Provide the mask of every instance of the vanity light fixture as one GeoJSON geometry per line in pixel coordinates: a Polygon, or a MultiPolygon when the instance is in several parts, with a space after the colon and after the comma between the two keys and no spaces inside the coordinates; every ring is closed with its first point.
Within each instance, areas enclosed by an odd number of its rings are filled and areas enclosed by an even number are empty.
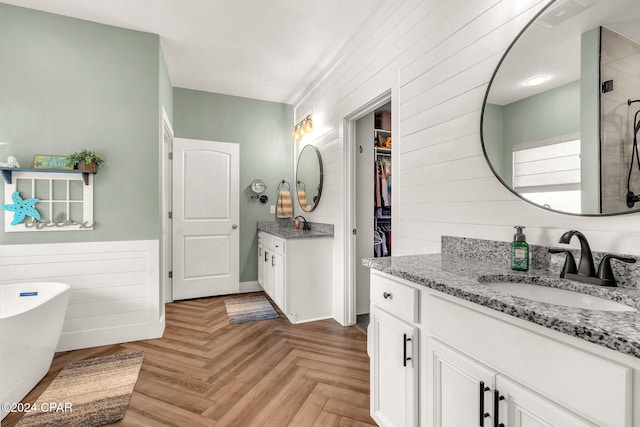
{"type": "Polygon", "coordinates": [[[293,139],[297,141],[312,133],[313,131],[313,122],[310,115],[308,115],[294,126],[292,133],[293,139]]]}
{"type": "Polygon", "coordinates": [[[533,87],[538,86],[543,84],[549,80],[549,76],[543,75],[538,75],[540,76],[535,76],[528,79],[524,82],[524,85],[529,87],[533,87]]]}

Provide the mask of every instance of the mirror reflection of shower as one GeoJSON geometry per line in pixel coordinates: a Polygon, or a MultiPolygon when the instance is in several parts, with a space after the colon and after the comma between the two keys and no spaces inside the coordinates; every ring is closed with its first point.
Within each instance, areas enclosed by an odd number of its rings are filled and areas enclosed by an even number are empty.
{"type": "MultiPolygon", "coordinates": [[[[633,141],[630,161],[629,162],[629,168],[627,180],[627,194],[626,198],[627,206],[630,208],[634,207],[635,203],[640,201],[640,195],[635,195],[631,189],[631,179],[632,177],[634,158],[638,167],[638,171],[640,172],[640,155],[638,151],[638,146],[637,137],[640,130],[640,122],[637,120],[640,109],[635,112],[633,123],[633,141]]],[[[640,99],[633,100],[629,99],[626,103],[630,106],[634,103],[640,102],[640,99]]]]}

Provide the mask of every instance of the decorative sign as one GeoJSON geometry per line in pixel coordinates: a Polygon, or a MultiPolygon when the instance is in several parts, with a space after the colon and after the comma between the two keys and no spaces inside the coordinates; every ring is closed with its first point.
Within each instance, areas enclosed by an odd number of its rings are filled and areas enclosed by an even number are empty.
{"type": "Polygon", "coordinates": [[[60,228],[67,227],[72,227],[80,229],[92,229],[95,224],[89,221],[85,221],[81,223],[69,220],[64,220],[64,214],[60,213],[53,221],[40,221],[34,218],[30,221],[28,221],[23,225],[27,228],[34,228],[39,230],[45,228],[56,227],[60,228]]]}
{"type": "Polygon", "coordinates": [[[16,225],[22,222],[26,216],[30,216],[36,220],[40,220],[40,214],[33,206],[38,203],[41,199],[33,198],[23,200],[17,191],[12,194],[13,204],[5,204],[1,206],[5,211],[14,212],[14,217],[10,225],[16,225]]]}
{"type": "Polygon", "coordinates": [[[85,182],[83,176],[75,171],[34,169],[13,169],[10,180],[4,183],[4,205],[0,204],[0,208],[5,209],[4,222],[4,232],[44,232],[67,231],[89,231],[94,229],[93,212],[93,175],[88,175],[85,182]],[[37,209],[33,206],[37,203],[37,209]]]}
{"type": "Polygon", "coordinates": [[[67,156],[49,155],[36,154],[34,157],[34,169],[45,169],[68,170],[73,170],[74,168],[73,164],[68,161],[67,156]]]}

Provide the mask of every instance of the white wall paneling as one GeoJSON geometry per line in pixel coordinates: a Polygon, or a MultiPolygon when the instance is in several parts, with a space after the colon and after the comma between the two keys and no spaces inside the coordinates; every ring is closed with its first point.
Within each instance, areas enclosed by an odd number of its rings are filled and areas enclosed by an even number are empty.
{"type": "MultiPolygon", "coordinates": [[[[482,104],[489,80],[503,53],[529,20],[546,5],[547,0],[495,0],[479,2],[472,0],[405,0],[398,2],[389,2],[362,27],[322,78],[308,90],[295,106],[296,121],[310,113],[317,129],[332,129],[332,140],[322,143],[322,156],[333,160],[324,169],[333,184],[326,187],[318,208],[307,216],[308,220],[333,223],[335,227],[334,256],[334,312],[337,320],[344,323],[345,260],[347,207],[344,185],[348,168],[344,161],[345,119],[383,93],[397,86],[398,90],[392,97],[393,132],[393,247],[394,255],[439,252],[441,235],[450,235],[510,241],[516,224],[526,225],[528,242],[545,245],[555,244],[564,230],[577,229],[586,234],[594,250],[640,254],[640,214],[603,217],[582,217],[546,211],[517,198],[495,178],[487,164],[481,149],[480,120],[482,104]]],[[[296,153],[302,148],[298,143],[296,153]]]]}
{"type": "Polygon", "coordinates": [[[42,244],[34,245],[0,245],[0,286],[11,283],[41,281],[65,282],[71,285],[69,303],[57,351],[62,351],[160,337],[164,329],[164,317],[160,309],[159,260],[159,242],[155,240],[139,241],[42,244]]]}

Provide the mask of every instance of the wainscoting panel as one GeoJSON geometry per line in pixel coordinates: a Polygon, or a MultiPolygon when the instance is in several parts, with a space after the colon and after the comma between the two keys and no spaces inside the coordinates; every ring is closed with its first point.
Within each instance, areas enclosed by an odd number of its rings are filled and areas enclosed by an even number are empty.
{"type": "Polygon", "coordinates": [[[164,329],[164,319],[161,315],[160,305],[163,298],[160,294],[159,267],[159,242],[155,240],[133,241],[44,244],[40,245],[0,245],[0,286],[11,283],[42,281],[56,281],[71,284],[69,303],[57,351],[62,351],[160,337],[164,329]]]}

